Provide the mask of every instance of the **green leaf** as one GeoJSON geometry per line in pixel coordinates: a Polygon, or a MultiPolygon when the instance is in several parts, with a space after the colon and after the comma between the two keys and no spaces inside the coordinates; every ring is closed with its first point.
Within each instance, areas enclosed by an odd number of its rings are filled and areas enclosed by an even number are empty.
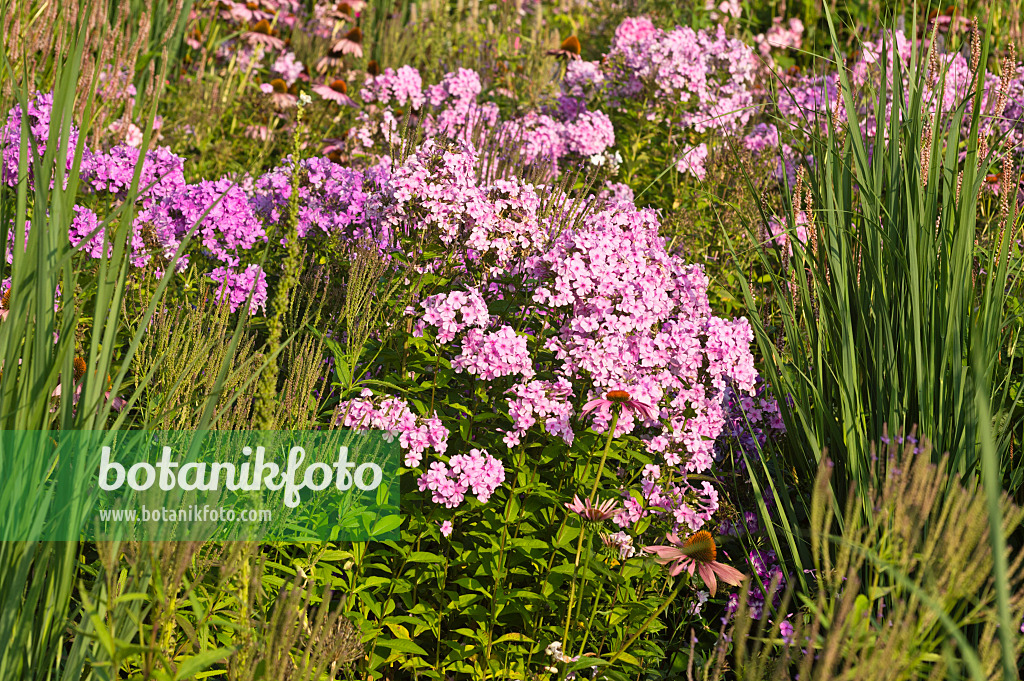
{"type": "Polygon", "coordinates": [[[399,652],[426,656],[429,654],[424,649],[412,641],[405,639],[378,639],[377,645],[399,652]]]}
{"type": "Polygon", "coordinates": [[[182,681],[190,678],[194,678],[196,674],[206,669],[210,666],[216,663],[227,659],[234,651],[228,648],[217,648],[219,649],[208,650],[186,659],[178,666],[178,670],[174,677],[174,681],[182,681]]]}

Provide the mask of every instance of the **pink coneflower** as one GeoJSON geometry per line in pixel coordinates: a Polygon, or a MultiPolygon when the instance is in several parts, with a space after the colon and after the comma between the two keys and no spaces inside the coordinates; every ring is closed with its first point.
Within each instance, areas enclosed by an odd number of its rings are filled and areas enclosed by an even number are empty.
{"type": "Polygon", "coordinates": [[[737,570],[716,561],[717,553],[715,542],[709,532],[702,530],[689,537],[685,542],[680,542],[679,538],[674,532],[667,535],[670,545],[645,546],[644,550],[657,555],[656,561],[660,564],[669,565],[669,575],[676,576],[686,569],[691,576],[696,571],[707,586],[712,597],[716,595],[717,583],[716,577],[733,586],[739,586],[745,576],[737,570]]]}
{"type": "Polygon", "coordinates": [[[581,46],[579,40],[575,35],[571,35],[562,42],[559,49],[555,50],[549,50],[547,54],[561,59],[578,60],[581,58],[581,46]]]}
{"type": "Polygon", "coordinates": [[[331,53],[339,55],[343,55],[350,54],[357,58],[363,56],[362,44],[363,36],[360,28],[356,26],[348,32],[332,46],[331,53]]]}
{"type": "Polygon", "coordinates": [[[606,393],[605,399],[600,398],[589,401],[584,406],[582,412],[584,416],[590,412],[602,407],[610,408],[615,405],[621,405],[623,413],[637,413],[645,420],[655,420],[659,414],[659,410],[647,402],[632,398],[628,392],[621,390],[613,390],[606,393]]]}
{"type": "Polygon", "coordinates": [[[274,79],[267,83],[261,84],[260,88],[262,92],[271,95],[271,100],[275,107],[283,109],[295,106],[297,102],[297,98],[294,94],[290,93],[287,85],[283,79],[274,79]]]}
{"type": "Polygon", "coordinates": [[[231,21],[248,23],[272,16],[260,10],[258,6],[254,3],[249,3],[235,2],[231,0],[221,0],[222,18],[231,21]]]}
{"type": "MultiPolygon", "coordinates": [[[[73,383],[75,387],[72,397],[73,404],[77,405],[82,392],[82,379],[86,373],[87,367],[85,360],[80,357],[75,357],[73,361],[73,383]]],[[[111,409],[114,411],[119,411],[125,406],[126,402],[122,397],[114,397],[111,401],[111,396],[109,391],[104,393],[105,399],[111,402],[111,409]]],[[[61,397],[61,384],[58,384],[51,394],[54,397],[61,397]]],[[[108,387],[111,380],[108,375],[108,387]]]]}
{"type": "Polygon", "coordinates": [[[341,0],[337,6],[338,11],[343,12],[346,7],[350,12],[357,13],[363,9],[367,3],[363,0],[341,0]]]}
{"type": "Polygon", "coordinates": [[[607,500],[595,506],[592,505],[589,499],[582,502],[576,494],[572,503],[565,503],[566,508],[582,517],[582,519],[589,522],[600,522],[612,518],[617,507],[617,502],[614,500],[607,500]]]}
{"type": "Polygon", "coordinates": [[[325,99],[349,106],[355,107],[356,103],[347,94],[347,84],[341,79],[335,80],[328,84],[314,86],[312,90],[325,99]]]}
{"type": "Polygon", "coordinates": [[[263,45],[266,49],[282,50],[285,46],[285,41],[278,37],[274,30],[266,19],[262,19],[253,26],[250,31],[245,33],[241,36],[243,40],[253,45],[263,45]]]}

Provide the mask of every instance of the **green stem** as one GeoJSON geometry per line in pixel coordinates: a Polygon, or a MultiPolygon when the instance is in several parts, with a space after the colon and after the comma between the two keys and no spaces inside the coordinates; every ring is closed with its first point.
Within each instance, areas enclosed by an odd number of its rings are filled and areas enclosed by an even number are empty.
{"type": "Polygon", "coordinates": [[[574,602],[576,582],[578,574],[579,563],[586,524],[582,522],[574,562],[574,570],[571,584],[569,601],[564,629],[563,638],[564,645],[568,650],[568,639],[569,627],[572,616],[572,611],[574,602]]]}
{"type": "Polygon", "coordinates": [[[650,625],[675,599],[682,588],[683,580],[679,579],[675,588],[670,595],[647,619],[640,628],[626,642],[615,654],[609,662],[609,665],[614,664],[619,658],[647,629],[650,625]]]}
{"type": "Polygon", "coordinates": [[[618,419],[619,419],[620,409],[616,409],[613,415],[612,420],[608,432],[608,436],[603,454],[599,464],[593,488],[588,498],[590,503],[593,504],[601,478],[606,460],[609,453],[618,419]]]}

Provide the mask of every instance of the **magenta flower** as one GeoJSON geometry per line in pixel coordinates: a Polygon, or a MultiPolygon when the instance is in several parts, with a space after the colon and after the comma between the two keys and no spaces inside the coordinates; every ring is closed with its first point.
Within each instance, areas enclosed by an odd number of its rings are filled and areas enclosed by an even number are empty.
{"type": "Polygon", "coordinates": [[[602,407],[611,407],[615,405],[621,405],[623,413],[637,413],[645,420],[655,420],[659,412],[657,408],[642,400],[632,399],[628,392],[621,390],[612,390],[607,393],[604,399],[599,398],[590,401],[585,404],[582,410],[584,416],[590,412],[602,407]]]}
{"type": "Polygon", "coordinates": [[[676,533],[667,534],[670,545],[645,546],[644,550],[657,555],[656,561],[660,564],[669,565],[669,574],[673,576],[680,574],[685,568],[692,577],[695,570],[707,586],[712,597],[716,595],[717,583],[716,576],[724,582],[736,586],[740,585],[744,577],[739,571],[716,561],[717,551],[713,538],[709,532],[700,530],[682,543],[676,533]]]}
{"type": "Polygon", "coordinates": [[[440,527],[440,532],[443,536],[447,538],[452,534],[453,530],[453,525],[450,520],[445,520],[440,527]]]}
{"type": "Polygon", "coordinates": [[[572,503],[565,503],[566,508],[581,516],[585,521],[592,522],[600,522],[612,518],[617,506],[616,500],[607,500],[595,506],[592,505],[589,499],[582,502],[576,494],[572,503]]]}

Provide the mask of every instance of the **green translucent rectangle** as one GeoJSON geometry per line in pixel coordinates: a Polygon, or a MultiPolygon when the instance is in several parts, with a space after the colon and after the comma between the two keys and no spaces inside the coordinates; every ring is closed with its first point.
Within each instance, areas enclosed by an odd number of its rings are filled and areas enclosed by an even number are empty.
{"type": "Polygon", "coordinates": [[[0,541],[109,541],[271,541],[294,542],[397,540],[399,519],[399,444],[386,431],[327,431],[56,431],[50,432],[0,431],[0,541]]]}

